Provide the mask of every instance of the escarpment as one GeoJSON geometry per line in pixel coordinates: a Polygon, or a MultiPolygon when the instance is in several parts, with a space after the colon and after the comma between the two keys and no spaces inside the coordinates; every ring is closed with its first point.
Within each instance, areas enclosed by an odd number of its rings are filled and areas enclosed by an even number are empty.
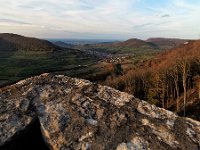
{"type": "Polygon", "coordinates": [[[15,84],[0,89],[0,146],[4,148],[6,144],[14,140],[16,136],[20,136],[20,133],[24,131],[37,119],[41,129],[41,133],[44,140],[49,149],[58,150],[73,149],[77,149],[87,150],[91,149],[106,150],[119,150],[138,149],[153,150],[157,149],[162,150],[169,149],[198,150],[200,147],[200,122],[187,118],[180,117],[171,112],[149,104],[146,102],[138,99],[133,96],[106,86],[102,86],[82,79],[72,78],[61,75],[42,74],[42,75],[26,79],[15,84]]]}

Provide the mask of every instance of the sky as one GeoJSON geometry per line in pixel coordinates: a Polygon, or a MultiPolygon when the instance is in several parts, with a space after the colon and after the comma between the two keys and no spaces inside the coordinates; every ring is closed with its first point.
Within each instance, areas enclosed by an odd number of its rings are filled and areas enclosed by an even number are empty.
{"type": "Polygon", "coordinates": [[[175,38],[198,39],[200,38],[200,0],[0,0],[0,33],[12,33],[41,38],[55,38],[78,39],[120,39],[118,40],[134,38],[146,39],[150,37],[166,37],[175,38]]]}

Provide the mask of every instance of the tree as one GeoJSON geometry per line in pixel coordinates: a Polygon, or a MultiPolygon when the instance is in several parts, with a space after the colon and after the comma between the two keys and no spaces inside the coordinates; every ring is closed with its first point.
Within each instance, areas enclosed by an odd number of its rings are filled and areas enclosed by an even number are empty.
{"type": "Polygon", "coordinates": [[[190,66],[188,54],[186,49],[185,46],[182,50],[181,48],[180,54],[178,60],[178,64],[179,64],[182,75],[182,83],[184,92],[183,94],[184,104],[183,108],[184,106],[184,115],[185,117],[186,108],[187,92],[187,79],[190,66]]]}
{"type": "Polygon", "coordinates": [[[171,70],[171,76],[173,79],[175,87],[176,95],[176,109],[178,112],[179,106],[179,87],[178,83],[179,79],[179,70],[177,65],[175,65],[171,70]]]}
{"type": "Polygon", "coordinates": [[[195,82],[198,92],[198,99],[200,99],[200,76],[195,76],[194,78],[195,82]]]}

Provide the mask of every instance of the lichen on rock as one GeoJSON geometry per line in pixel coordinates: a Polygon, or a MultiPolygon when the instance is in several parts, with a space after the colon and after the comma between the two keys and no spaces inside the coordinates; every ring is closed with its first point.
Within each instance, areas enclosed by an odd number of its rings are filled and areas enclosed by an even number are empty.
{"type": "Polygon", "coordinates": [[[13,136],[26,129],[29,124],[38,118],[39,120],[43,137],[50,149],[58,150],[69,149],[96,149],[100,150],[115,149],[119,150],[134,149],[157,149],[161,150],[168,149],[199,149],[200,145],[200,122],[187,118],[182,118],[167,110],[149,104],[136,98],[133,96],[106,86],[102,86],[82,79],[72,78],[61,75],[44,74],[42,75],[26,79],[15,84],[0,89],[0,145],[4,145],[7,141],[12,140],[13,136]]]}

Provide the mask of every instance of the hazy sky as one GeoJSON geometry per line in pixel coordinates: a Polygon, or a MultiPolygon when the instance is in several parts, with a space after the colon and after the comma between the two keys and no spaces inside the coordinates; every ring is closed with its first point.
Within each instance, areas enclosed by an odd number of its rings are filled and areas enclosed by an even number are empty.
{"type": "Polygon", "coordinates": [[[41,38],[76,38],[81,39],[86,38],[93,39],[119,39],[138,38],[145,39],[149,37],[167,37],[190,38],[200,38],[200,0],[0,0],[0,33],[9,32],[30,36],[33,36],[41,38]]]}

